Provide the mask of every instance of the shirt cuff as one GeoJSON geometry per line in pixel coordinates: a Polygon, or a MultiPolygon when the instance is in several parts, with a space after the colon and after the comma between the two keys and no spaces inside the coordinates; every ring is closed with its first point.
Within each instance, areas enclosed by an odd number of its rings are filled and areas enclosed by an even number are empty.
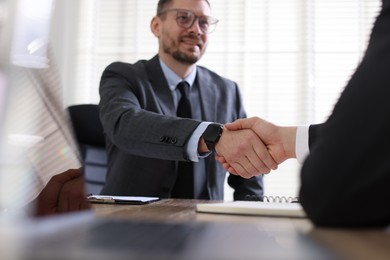
{"type": "Polygon", "coordinates": [[[303,163],[309,153],[309,126],[299,126],[297,127],[296,140],[296,157],[299,163],[303,163]]]}
{"type": "Polygon", "coordinates": [[[194,162],[198,162],[199,158],[203,158],[208,156],[211,152],[204,153],[200,154],[198,152],[198,146],[199,140],[209,124],[214,123],[212,122],[202,122],[195,130],[189,140],[186,149],[186,151],[188,155],[189,160],[193,161],[194,162]]]}

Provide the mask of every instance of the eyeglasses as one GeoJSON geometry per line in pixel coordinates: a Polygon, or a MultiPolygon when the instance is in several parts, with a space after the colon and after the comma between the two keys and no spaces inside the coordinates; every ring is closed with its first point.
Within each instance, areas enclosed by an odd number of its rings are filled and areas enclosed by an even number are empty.
{"type": "Polygon", "coordinates": [[[212,32],[214,31],[219,20],[215,18],[208,16],[198,16],[193,12],[189,10],[181,9],[168,9],[158,13],[157,16],[170,12],[176,12],[176,21],[178,25],[179,26],[183,28],[188,29],[192,27],[196,20],[197,18],[199,27],[203,33],[207,34],[212,32]]]}

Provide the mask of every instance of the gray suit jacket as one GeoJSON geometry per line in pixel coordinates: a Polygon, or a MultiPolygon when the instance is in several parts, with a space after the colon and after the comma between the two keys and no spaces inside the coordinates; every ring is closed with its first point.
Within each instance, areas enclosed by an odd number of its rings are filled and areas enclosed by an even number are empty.
{"type": "MultiPolygon", "coordinates": [[[[134,64],[116,62],[109,65],[102,74],[100,86],[100,117],[105,131],[108,156],[108,174],[106,184],[102,190],[102,194],[170,197],[170,193],[175,182],[177,169],[177,161],[186,160],[185,145],[192,133],[201,122],[196,120],[177,118],[173,98],[159,63],[158,55],[149,61],[141,60],[134,64]]],[[[230,122],[246,116],[241,101],[239,90],[235,83],[220,76],[205,68],[198,66],[196,84],[199,84],[202,114],[202,120],[223,123],[230,122]]],[[[207,186],[210,199],[223,199],[224,181],[227,173],[211,155],[206,158],[207,186]]],[[[228,184],[235,190],[234,199],[240,199],[262,197],[263,193],[261,176],[247,179],[229,174],[228,184]]]]}

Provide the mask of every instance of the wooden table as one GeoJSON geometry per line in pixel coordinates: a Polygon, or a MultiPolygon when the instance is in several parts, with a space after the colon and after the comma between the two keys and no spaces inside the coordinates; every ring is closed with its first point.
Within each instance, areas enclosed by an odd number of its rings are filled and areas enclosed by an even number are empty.
{"type": "Polygon", "coordinates": [[[390,259],[390,230],[378,229],[338,229],[316,228],[308,219],[300,218],[265,217],[197,213],[195,209],[197,203],[213,203],[209,201],[191,200],[165,199],[160,201],[145,205],[123,205],[101,204],[94,204],[93,208],[98,217],[107,218],[157,221],[166,222],[213,222],[238,223],[255,223],[257,227],[265,229],[275,234],[276,238],[282,230],[284,234],[290,232],[298,234],[302,234],[320,243],[339,255],[344,259],[390,259]]]}

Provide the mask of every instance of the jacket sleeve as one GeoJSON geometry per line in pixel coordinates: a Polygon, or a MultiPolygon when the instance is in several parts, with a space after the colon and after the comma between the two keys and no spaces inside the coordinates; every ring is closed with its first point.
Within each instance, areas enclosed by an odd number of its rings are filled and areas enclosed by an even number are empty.
{"type": "Polygon", "coordinates": [[[122,150],[130,154],[145,157],[170,160],[185,160],[185,144],[188,139],[200,122],[192,119],[183,119],[168,115],[164,115],[157,97],[153,88],[143,70],[133,65],[122,63],[113,63],[106,68],[102,75],[100,86],[100,96],[101,98],[99,106],[101,119],[105,133],[110,141],[122,150]]]}
{"type": "Polygon", "coordinates": [[[323,124],[314,124],[309,126],[309,150],[312,147],[315,142],[319,138],[321,130],[323,126],[323,124]]]}

